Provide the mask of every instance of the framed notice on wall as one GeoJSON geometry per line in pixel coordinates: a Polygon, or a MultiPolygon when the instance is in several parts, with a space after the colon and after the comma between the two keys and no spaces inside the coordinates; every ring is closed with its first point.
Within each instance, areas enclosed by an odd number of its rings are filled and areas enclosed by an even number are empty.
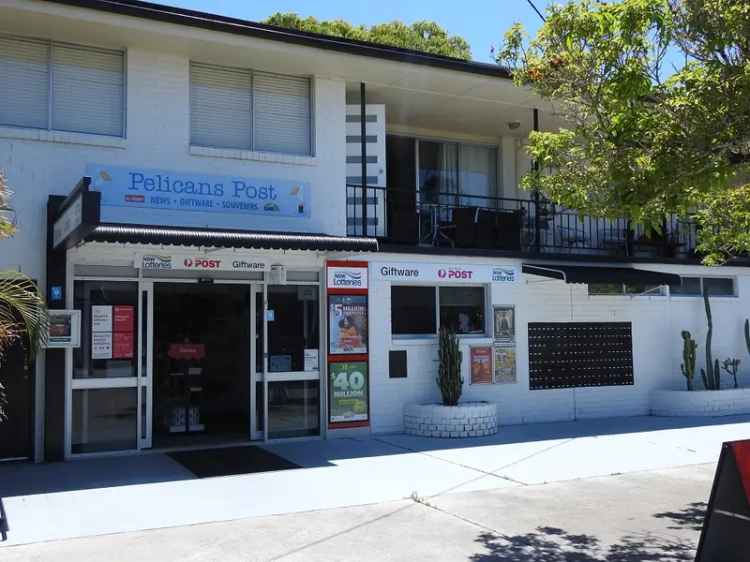
{"type": "Polygon", "coordinates": [[[516,367],[516,352],[514,346],[496,346],[494,349],[494,369],[493,382],[497,384],[511,384],[517,382],[516,367]]]}
{"type": "Polygon", "coordinates": [[[329,316],[329,353],[333,355],[342,354],[366,354],[368,350],[368,310],[367,295],[350,295],[332,294],[328,296],[329,316]]]}
{"type": "Polygon", "coordinates": [[[50,309],[48,312],[49,322],[47,348],[65,348],[67,347],[76,348],[80,346],[80,326],[81,310],[58,310],[50,309]]]}
{"type": "Polygon", "coordinates": [[[368,364],[364,360],[354,362],[337,362],[329,364],[329,423],[356,422],[361,422],[369,420],[368,373],[368,364]]]}
{"type": "Polygon", "coordinates": [[[497,342],[515,342],[515,320],[514,307],[510,306],[497,306],[493,308],[494,331],[494,340],[497,342]]]}
{"type": "Polygon", "coordinates": [[[470,362],[471,384],[488,384],[492,383],[492,348],[489,346],[472,346],[470,349],[470,362]]]}

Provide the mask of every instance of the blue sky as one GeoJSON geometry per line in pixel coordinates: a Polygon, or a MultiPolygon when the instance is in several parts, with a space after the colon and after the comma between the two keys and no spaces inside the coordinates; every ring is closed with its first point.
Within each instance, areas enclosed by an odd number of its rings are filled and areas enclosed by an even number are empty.
{"type": "MultiPolygon", "coordinates": [[[[161,0],[167,4],[255,21],[261,21],[275,12],[295,12],[303,16],[313,16],[319,19],[344,19],[352,23],[369,25],[397,19],[409,23],[423,19],[436,21],[453,35],[461,35],[471,44],[474,60],[490,63],[490,47],[499,43],[505,30],[517,20],[533,33],[541,23],[539,17],[528,4],[527,0],[472,0],[461,2],[441,0],[380,0],[376,1],[358,0],[269,0],[265,1],[245,0],[161,0]]],[[[542,10],[553,0],[534,0],[537,7],[542,10]]]]}

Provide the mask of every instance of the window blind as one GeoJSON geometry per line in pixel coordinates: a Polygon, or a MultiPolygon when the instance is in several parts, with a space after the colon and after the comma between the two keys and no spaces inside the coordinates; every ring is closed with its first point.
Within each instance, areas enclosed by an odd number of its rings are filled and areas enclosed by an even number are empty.
{"type": "Polygon", "coordinates": [[[0,125],[47,129],[48,125],[49,87],[49,44],[42,42],[0,37],[0,125]]]}
{"type": "Polygon", "coordinates": [[[124,135],[124,54],[120,52],[37,40],[0,36],[0,125],[69,131],[118,136],[124,135]]]}
{"type": "Polygon", "coordinates": [[[252,149],[252,77],[250,71],[192,64],[190,80],[191,112],[191,144],[212,147],[252,149]]]}
{"type": "Polygon", "coordinates": [[[195,145],[222,148],[233,148],[306,155],[312,153],[311,131],[312,127],[311,95],[310,80],[306,78],[281,75],[192,63],[190,83],[191,101],[191,143],[195,145]]]}
{"type": "Polygon", "coordinates": [[[123,56],[121,52],[107,51],[82,47],[53,44],[52,49],[52,129],[115,136],[123,136],[123,99],[124,95],[123,56]]]}
{"type": "Polygon", "coordinates": [[[311,154],[311,139],[310,84],[308,79],[304,78],[261,73],[255,73],[253,85],[255,116],[255,150],[293,154],[311,154]]]}

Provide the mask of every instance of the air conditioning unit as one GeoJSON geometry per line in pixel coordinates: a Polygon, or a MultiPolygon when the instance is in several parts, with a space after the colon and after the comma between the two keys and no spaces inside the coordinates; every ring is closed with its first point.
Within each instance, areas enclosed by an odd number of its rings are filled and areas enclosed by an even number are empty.
{"type": "Polygon", "coordinates": [[[271,265],[267,280],[269,284],[285,285],[287,281],[286,267],[282,265],[271,265]]]}

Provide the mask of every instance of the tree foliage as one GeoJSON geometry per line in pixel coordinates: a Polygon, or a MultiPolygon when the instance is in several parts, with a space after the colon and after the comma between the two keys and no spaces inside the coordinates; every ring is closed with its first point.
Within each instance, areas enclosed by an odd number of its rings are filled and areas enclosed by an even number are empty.
{"type": "MultiPolygon", "coordinates": [[[[18,339],[24,338],[29,356],[33,355],[37,348],[46,342],[48,321],[47,312],[44,299],[37,286],[30,278],[21,273],[13,271],[0,271],[0,368],[3,362],[3,352],[18,339]]],[[[4,177],[0,172],[0,241],[13,235],[15,231],[15,224],[12,218],[12,211],[9,204],[10,194],[4,177]]],[[[5,410],[6,398],[3,386],[0,383],[0,422],[6,417],[5,410]]]]}
{"type": "Polygon", "coordinates": [[[750,250],[750,67],[750,2],[739,0],[625,0],[615,3],[580,0],[549,8],[546,21],[532,41],[517,24],[508,31],[497,61],[513,68],[517,84],[529,86],[552,103],[567,127],[558,131],[531,133],[529,152],[541,164],[539,172],[524,176],[524,187],[540,190],[554,201],[589,215],[608,217],[625,216],[658,232],[665,214],[674,213],[699,223],[699,250],[708,264],[716,264],[750,250]],[[665,68],[665,60],[680,60],[679,67],[665,68]]]}
{"type": "Polygon", "coordinates": [[[286,28],[355,40],[364,41],[421,51],[427,53],[468,60],[471,56],[470,47],[466,40],[457,36],[449,36],[446,30],[433,21],[417,21],[410,25],[396,21],[370,26],[354,25],[343,20],[318,20],[313,17],[302,18],[295,13],[275,13],[263,22],[264,23],[286,28]]]}

